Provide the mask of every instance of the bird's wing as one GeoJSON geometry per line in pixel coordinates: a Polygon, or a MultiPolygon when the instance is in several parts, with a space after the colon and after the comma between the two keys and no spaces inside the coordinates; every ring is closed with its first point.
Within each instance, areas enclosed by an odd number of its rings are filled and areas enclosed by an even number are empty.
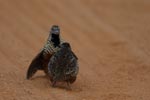
{"type": "Polygon", "coordinates": [[[30,79],[37,71],[38,70],[42,70],[43,68],[43,51],[42,49],[32,61],[30,65],[29,66],[29,67],[27,71],[27,79],[30,79]]]}

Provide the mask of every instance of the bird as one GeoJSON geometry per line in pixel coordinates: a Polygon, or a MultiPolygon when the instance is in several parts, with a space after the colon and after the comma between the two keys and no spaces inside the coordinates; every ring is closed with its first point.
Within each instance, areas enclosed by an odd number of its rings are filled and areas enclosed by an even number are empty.
{"type": "Polygon", "coordinates": [[[47,76],[48,72],[48,64],[49,60],[54,53],[58,51],[59,47],[60,44],[63,43],[63,39],[61,39],[60,34],[60,29],[58,25],[53,25],[51,28],[49,36],[46,43],[42,49],[40,51],[34,58],[31,62],[27,71],[26,76],[27,79],[31,79],[31,77],[39,70],[43,70],[47,76]]]}
{"type": "Polygon", "coordinates": [[[60,44],[60,48],[59,49],[56,53],[52,55],[48,64],[48,74],[53,87],[55,87],[57,82],[66,82],[69,89],[71,88],[70,85],[71,84],[75,82],[77,77],[77,75],[79,71],[78,59],[77,57],[72,50],[70,44],[67,42],[63,42],[65,43],[60,44]]]}

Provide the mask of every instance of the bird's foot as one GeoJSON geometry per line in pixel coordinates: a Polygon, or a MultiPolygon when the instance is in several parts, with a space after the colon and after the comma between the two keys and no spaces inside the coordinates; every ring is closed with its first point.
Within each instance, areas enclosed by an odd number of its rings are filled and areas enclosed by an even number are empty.
{"type": "Polygon", "coordinates": [[[67,90],[72,90],[71,85],[70,87],[70,82],[67,82],[67,90]]]}

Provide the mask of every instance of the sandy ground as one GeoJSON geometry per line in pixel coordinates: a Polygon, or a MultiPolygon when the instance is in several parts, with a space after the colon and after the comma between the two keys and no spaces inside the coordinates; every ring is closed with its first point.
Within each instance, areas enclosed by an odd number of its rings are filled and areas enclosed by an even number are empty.
{"type": "Polygon", "coordinates": [[[150,44],[150,1],[148,0],[0,0],[0,100],[150,100],[150,44]],[[33,58],[43,46],[48,36],[50,26],[57,23],[61,28],[61,34],[64,39],[70,42],[74,51],[79,58],[80,66],[80,70],[77,81],[72,86],[73,91],[67,91],[66,89],[58,88],[52,88],[44,73],[39,71],[32,80],[27,80],[25,79],[28,66],[33,58]]]}

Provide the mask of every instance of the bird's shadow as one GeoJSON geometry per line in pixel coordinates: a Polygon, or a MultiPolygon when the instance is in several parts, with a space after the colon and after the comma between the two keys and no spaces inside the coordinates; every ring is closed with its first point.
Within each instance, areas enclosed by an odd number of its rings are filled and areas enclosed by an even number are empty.
{"type": "Polygon", "coordinates": [[[67,83],[63,82],[59,82],[54,86],[52,86],[52,83],[50,81],[48,76],[46,75],[42,76],[36,76],[31,78],[30,80],[42,80],[40,79],[44,80],[43,79],[45,80],[46,79],[48,84],[49,84],[50,89],[51,88],[52,88],[56,89],[54,88],[58,89],[62,89],[68,91],[82,91],[82,89],[76,86],[71,85],[69,88],[67,85],[67,83]]]}
{"type": "Polygon", "coordinates": [[[43,79],[49,79],[48,76],[44,75],[45,76],[36,76],[31,78],[30,80],[43,79]]]}

